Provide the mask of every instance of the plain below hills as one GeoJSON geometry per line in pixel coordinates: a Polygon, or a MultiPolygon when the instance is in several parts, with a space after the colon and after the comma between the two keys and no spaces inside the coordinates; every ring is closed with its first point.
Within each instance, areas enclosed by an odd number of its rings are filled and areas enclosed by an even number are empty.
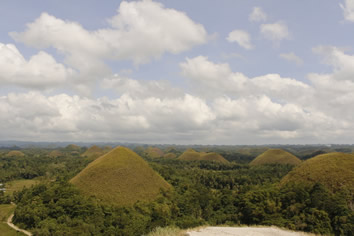
{"type": "Polygon", "coordinates": [[[256,165],[275,164],[282,164],[287,165],[285,164],[292,165],[299,165],[301,162],[301,160],[292,154],[284,150],[280,149],[269,149],[260,155],[256,157],[253,161],[250,162],[250,165],[254,166],[256,165]]]}
{"type": "Polygon", "coordinates": [[[127,206],[132,205],[138,201],[153,201],[160,193],[161,189],[166,190],[170,189],[172,187],[157,173],[138,155],[130,149],[123,147],[117,147],[108,153],[100,157],[92,162],[76,176],[69,181],[77,186],[84,194],[96,196],[96,197],[104,202],[121,206],[127,206]]]}
{"type": "Polygon", "coordinates": [[[214,152],[207,153],[205,152],[198,152],[192,149],[187,149],[182,155],[178,157],[179,160],[194,161],[194,160],[201,161],[211,161],[223,163],[229,163],[226,159],[219,154],[214,152]]]}

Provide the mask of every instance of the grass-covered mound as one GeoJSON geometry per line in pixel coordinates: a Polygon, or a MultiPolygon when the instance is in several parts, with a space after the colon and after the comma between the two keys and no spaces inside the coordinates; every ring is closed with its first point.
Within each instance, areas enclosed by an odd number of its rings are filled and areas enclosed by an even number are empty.
{"type": "Polygon", "coordinates": [[[80,189],[85,195],[93,195],[104,202],[124,206],[132,205],[138,201],[147,201],[154,200],[159,194],[161,189],[168,189],[172,187],[146,163],[143,159],[130,149],[123,147],[117,147],[110,152],[100,157],[92,162],[70,181],[80,189]]]}
{"type": "Polygon", "coordinates": [[[155,158],[159,158],[163,157],[164,153],[162,150],[156,147],[148,147],[145,151],[144,153],[146,157],[153,158],[153,159],[155,158]]]}
{"type": "Polygon", "coordinates": [[[187,149],[183,154],[178,157],[179,160],[184,160],[191,161],[196,160],[203,161],[201,160],[207,161],[211,161],[223,163],[228,163],[228,161],[219,154],[212,152],[208,153],[202,152],[198,152],[192,149],[187,149]]]}
{"type": "Polygon", "coordinates": [[[280,164],[299,165],[302,161],[292,154],[281,149],[270,149],[255,158],[251,163],[250,161],[250,165],[255,165],[274,164],[280,164]]]}
{"type": "Polygon", "coordinates": [[[73,144],[70,144],[66,146],[65,149],[69,151],[80,151],[81,149],[81,147],[77,145],[73,144]]]}
{"type": "Polygon", "coordinates": [[[354,195],[354,154],[336,153],[329,153],[327,154],[323,154],[307,160],[287,174],[281,181],[282,185],[289,183],[297,183],[312,184],[319,183],[325,186],[329,189],[335,192],[336,191],[343,189],[349,190],[354,195]]]}
{"type": "Polygon", "coordinates": [[[85,157],[89,160],[93,160],[101,156],[105,153],[104,150],[99,147],[95,145],[92,146],[85,151],[85,152],[81,155],[85,157]]]}
{"type": "Polygon", "coordinates": [[[174,153],[166,153],[166,155],[165,153],[163,157],[167,159],[174,159],[178,156],[174,153]]]}
{"type": "Polygon", "coordinates": [[[57,150],[54,150],[49,153],[49,157],[56,158],[57,157],[64,156],[64,155],[61,151],[57,150]]]}
{"type": "Polygon", "coordinates": [[[23,152],[15,150],[9,152],[5,155],[8,157],[22,157],[26,155],[23,153],[23,152]]]}

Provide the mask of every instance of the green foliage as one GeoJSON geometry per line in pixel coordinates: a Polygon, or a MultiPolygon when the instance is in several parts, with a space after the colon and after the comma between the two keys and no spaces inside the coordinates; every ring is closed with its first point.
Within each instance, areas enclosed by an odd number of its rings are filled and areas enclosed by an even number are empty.
{"type": "MultiPolygon", "coordinates": [[[[293,165],[280,165],[276,164],[252,166],[246,164],[226,163],[203,161],[182,161],[162,158],[150,160],[149,164],[157,172],[173,187],[173,191],[162,191],[151,202],[140,201],[128,206],[119,206],[109,203],[105,203],[98,199],[82,193],[74,186],[67,182],[68,178],[83,169],[87,163],[78,155],[74,156],[70,154],[62,157],[45,158],[41,155],[31,155],[25,160],[20,157],[15,157],[11,160],[3,157],[0,161],[0,165],[5,166],[4,171],[8,177],[18,175],[7,175],[9,170],[18,171],[30,168],[48,168],[48,174],[36,173],[40,176],[50,176],[57,181],[37,185],[14,193],[14,200],[18,206],[15,213],[15,222],[20,226],[28,229],[36,235],[144,235],[151,231],[158,232],[163,227],[179,228],[183,229],[203,225],[273,225],[290,229],[311,232],[319,234],[352,235],[354,224],[354,216],[352,207],[353,195],[349,188],[339,188],[335,191],[326,184],[319,182],[293,181],[280,184],[280,180],[293,169],[293,165]]],[[[318,169],[325,169],[325,162],[318,162],[318,169]]],[[[345,159],[340,159],[345,165],[349,166],[345,159]]],[[[339,161],[335,164],[330,167],[338,166],[339,161]]],[[[312,166],[312,170],[316,170],[316,166],[312,166]]],[[[295,166],[294,171],[300,168],[295,166]]],[[[107,172],[100,170],[101,174],[107,172]]]]}

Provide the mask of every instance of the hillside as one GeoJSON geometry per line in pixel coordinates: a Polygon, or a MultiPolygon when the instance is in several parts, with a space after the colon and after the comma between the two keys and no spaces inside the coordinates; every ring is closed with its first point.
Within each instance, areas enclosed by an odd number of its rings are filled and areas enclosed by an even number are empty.
{"type": "Polygon", "coordinates": [[[144,155],[147,157],[155,159],[153,158],[159,158],[163,157],[164,153],[162,150],[156,147],[149,147],[144,151],[144,155]]]}
{"type": "Polygon", "coordinates": [[[89,160],[93,160],[99,157],[100,156],[101,156],[105,153],[104,150],[99,147],[95,145],[93,145],[82,154],[81,155],[85,157],[89,160]]]}
{"type": "Polygon", "coordinates": [[[50,157],[55,158],[60,156],[64,156],[64,155],[61,151],[57,150],[54,150],[50,152],[49,155],[50,157]]]}
{"type": "Polygon", "coordinates": [[[212,161],[224,163],[228,163],[228,161],[219,154],[213,152],[209,153],[201,152],[196,152],[195,150],[191,149],[187,149],[182,155],[177,158],[180,160],[185,160],[189,161],[196,160],[202,161],[200,160],[211,161],[212,161]]]}
{"type": "Polygon", "coordinates": [[[274,164],[284,164],[297,165],[301,163],[301,162],[302,161],[292,154],[281,149],[269,149],[260,155],[256,157],[253,161],[250,162],[250,165],[255,165],[274,164]]]}
{"type": "Polygon", "coordinates": [[[301,183],[307,183],[311,184],[316,183],[320,183],[328,187],[330,190],[335,191],[341,189],[345,189],[349,190],[354,195],[354,154],[336,153],[329,153],[325,154],[319,155],[304,162],[286,175],[281,181],[282,185],[286,184],[290,182],[301,183]]]}
{"type": "Polygon", "coordinates": [[[26,155],[23,153],[23,152],[15,150],[9,152],[5,155],[8,157],[22,157],[26,155]]]}
{"type": "Polygon", "coordinates": [[[77,145],[73,144],[69,144],[71,145],[67,145],[65,148],[66,150],[71,151],[80,151],[81,149],[81,147],[77,145]]]}
{"type": "Polygon", "coordinates": [[[92,162],[76,176],[69,181],[77,186],[85,195],[93,195],[105,202],[122,206],[131,205],[138,201],[149,201],[155,199],[159,194],[161,189],[168,189],[172,187],[159,175],[153,170],[149,166],[143,159],[130,149],[123,147],[117,147],[110,152],[100,157],[92,162]]]}

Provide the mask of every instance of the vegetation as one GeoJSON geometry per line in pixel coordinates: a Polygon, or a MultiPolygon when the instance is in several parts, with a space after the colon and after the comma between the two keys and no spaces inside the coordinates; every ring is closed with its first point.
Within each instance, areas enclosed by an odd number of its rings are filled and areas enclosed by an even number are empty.
{"type": "Polygon", "coordinates": [[[286,176],[285,176],[281,182],[281,184],[294,183],[299,183],[314,184],[319,183],[325,186],[330,190],[334,192],[341,190],[349,191],[354,198],[354,154],[336,153],[330,153],[328,154],[323,154],[310,159],[306,161],[292,171],[286,176]]]}
{"type": "Polygon", "coordinates": [[[151,169],[147,163],[133,151],[123,147],[117,147],[106,155],[102,156],[91,163],[69,182],[74,184],[85,194],[89,196],[92,195],[103,201],[103,202],[120,205],[120,206],[131,205],[138,201],[147,201],[155,199],[159,194],[161,189],[167,190],[171,187],[164,179],[151,169]]]}
{"type": "Polygon", "coordinates": [[[86,157],[87,159],[92,161],[101,156],[105,154],[104,150],[99,147],[95,145],[92,146],[83,153],[82,156],[86,157]]]}
{"type": "Polygon", "coordinates": [[[11,151],[5,156],[10,157],[22,157],[26,155],[23,153],[23,152],[15,150],[11,151]]]}
{"type": "MultiPolygon", "coordinates": [[[[326,158],[320,156],[307,160],[297,167],[282,164],[252,165],[246,163],[252,158],[233,149],[219,147],[218,151],[230,160],[240,159],[244,164],[232,162],[225,163],[206,161],[184,161],[162,158],[148,159],[148,163],[126,148],[118,148],[88,164],[86,158],[65,149],[61,149],[65,156],[48,158],[49,150],[25,150],[26,157],[5,157],[7,152],[3,152],[0,162],[1,169],[0,176],[6,188],[9,182],[23,177],[24,173],[28,180],[36,177],[45,180],[38,184],[15,192],[9,197],[0,192],[0,199],[3,203],[12,201],[17,204],[14,220],[17,225],[38,235],[146,235],[151,232],[153,236],[170,232],[206,225],[273,225],[284,228],[321,234],[352,235],[354,224],[354,215],[352,207],[353,194],[349,190],[351,185],[347,184],[340,188],[330,188],[340,184],[353,182],[347,181],[346,176],[351,176],[347,170],[353,170],[352,155],[335,153],[326,158]],[[153,181],[140,173],[150,173],[170,187],[160,189],[154,198],[141,200],[128,204],[107,201],[93,194],[85,193],[82,188],[68,182],[72,177],[85,179],[87,185],[97,186],[91,192],[102,193],[98,179],[111,188],[122,186],[129,196],[134,196],[139,189],[133,185],[143,176],[145,185],[150,187],[153,181]],[[310,163],[311,172],[327,170],[326,174],[317,174],[318,178],[333,173],[337,177],[331,177],[336,184],[317,178],[310,184],[300,178],[306,177],[289,174],[299,172],[312,177],[309,173],[299,171],[310,163]],[[126,166],[130,171],[113,173],[109,171],[118,167],[124,170],[126,166]],[[302,181],[285,181],[288,177],[283,176],[292,176],[302,181]],[[102,176],[106,176],[107,180],[102,180],[102,176]]],[[[316,146],[312,149],[294,146],[291,150],[301,150],[303,156],[312,155],[318,151],[316,146]]],[[[183,148],[169,149],[177,154],[183,148]]],[[[211,151],[198,148],[202,152],[211,151]]]]}
{"type": "Polygon", "coordinates": [[[1,235],[8,236],[20,236],[24,235],[24,234],[17,232],[6,224],[8,218],[13,212],[15,208],[15,206],[10,204],[0,204],[0,231],[1,235]]]}
{"type": "Polygon", "coordinates": [[[228,161],[219,154],[213,152],[209,153],[201,152],[196,152],[195,150],[191,149],[187,149],[182,155],[178,157],[179,160],[196,161],[194,160],[205,161],[211,161],[223,163],[228,163],[228,161]]]}
{"type": "Polygon", "coordinates": [[[18,191],[20,191],[24,188],[28,188],[39,183],[41,181],[34,179],[19,179],[21,180],[16,180],[10,181],[6,183],[6,190],[5,194],[8,195],[12,195],[14,192],[18,191]]]}
{"type": "Polygon", "coordinates": [[[149,147],[144,151],[144,155],[145,157],[154,159],[155,158],[159,158],[163,157],[164,153],[162,150],[156,147],[149,147]]]}
{"type": "Polygon", "coordinates": [[[251,162],[250,165],[255,165],[274,164],[282,164],[297,165],[301,163],[301,162],[302,161],[292,154],[281,149],[269,149],[260,155],[251,162]]]}

